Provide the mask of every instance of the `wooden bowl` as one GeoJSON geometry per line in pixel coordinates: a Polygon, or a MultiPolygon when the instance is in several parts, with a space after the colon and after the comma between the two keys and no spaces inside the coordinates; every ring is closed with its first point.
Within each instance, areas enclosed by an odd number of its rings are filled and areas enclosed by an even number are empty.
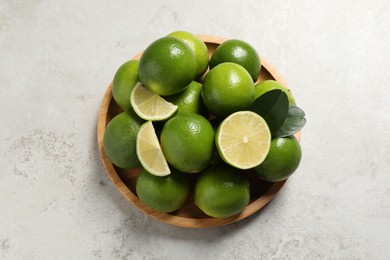
{"type": "MultiPolygon", "coordinates": [[[[173,225],[191,228],[204,228],[220,226],[235,222],[245,218],[253,214],[261,209],[272,200],[285,183],[284,181],[273,183],[260,180],[255,174],[247,174],[250,184],[250,191],[251,197],[248,206],[238,215],[226,218],[212,218],[203,213],[193,202],[193,195],[191,195],[183,206],[178,210],[168,214],[158,212],[147,206],[136,196],[135,187],[137,177],[141,169],[134,169],[126,170],[115,166],[109,161],[104,152],[103,147],[103,137],[106,126],[113,117],[123,110],[117,105],[112,97],[112,82],[105,94],[99,110],[97,133],[98,144],[102,161],[110,178],[124,197],[136,207],[148,215],[160,221],[173,225]]],[[[261,58],[262,69],[257,81],[261,81],[269,79],[275,80],[287,87],[286,83],[282,78],[270,65],[264,58],[261,58]]],[[[207,35],[198,35],[206,44],[210,55],[213,53],[217,46],[226,40],[225,38],[207,35]]],[[[196,174],[191,176],[192,189],[193,191],[193,185],[196,180],[196,174]]],[[[141,52],[132,59],[140,59],[142,52],[141,52]]],[[[297,139],[300,137],[298,132],[297,139]]]]}

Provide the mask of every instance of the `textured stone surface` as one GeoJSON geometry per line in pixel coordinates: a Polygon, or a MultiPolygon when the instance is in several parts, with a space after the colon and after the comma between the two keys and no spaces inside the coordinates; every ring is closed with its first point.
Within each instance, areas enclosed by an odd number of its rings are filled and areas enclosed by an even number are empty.
{"type": "Polygon", "coordinates": [[[0,258],[7,259],[390,259],[390,253],[390,96],[389,92],[390,42],[390,6],[387,1],[253,1],[100,1],[0,0],[0,116],[2,123],[0,129],[0,258]],[[289,84],[298,103],[306,111],[308,122],[302,133],[303,160],[298,170],[274,200],[260,213],[236,224],[205,230],[184,229],[160,223],[142,214],[124,199],[109,180],[100,161],[95,137],[97,114],[102,97],[117,68],[155,39],[177,29],[247,40],[276,67],[289,84]]]}

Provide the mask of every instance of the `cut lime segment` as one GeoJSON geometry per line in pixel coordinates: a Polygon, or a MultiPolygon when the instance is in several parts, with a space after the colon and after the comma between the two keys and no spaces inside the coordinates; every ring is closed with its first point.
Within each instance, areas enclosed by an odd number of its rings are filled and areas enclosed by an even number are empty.
{"type": "Polygon", "coordinates": [[[256,113],[249,111],[239,111],[228,116],[220,125],[217,131],[216,138],[216,145],[222,159],[227,163],[234,167],[241,169],[249,169],[257,166],[264,161],[270,149],[271,135],[269,128],[264,119],[256,113]]]}
{"type": "Polygon", "coordinates": [[[136,150],[138,158],[145,170],[154,175],[159,176],[165,176],[171,173],[167,162],[162,152],[159,141],[155,132],[155,130],[151,121],[148,121],[141,126],[138,133],[137,137],[136,146],[136,150]]]}
{"type": "Polygon", "coordinates": [[[160,96],[146,89],[142,84],[143,83],[138,82],[135,86],[131,93],[130,98],[130,102],[134,110],[138,116],[146,120],[159,121],[164,120],[170,117],[177,111],[178,108],[179,107],[167,101],[160,96]]]}

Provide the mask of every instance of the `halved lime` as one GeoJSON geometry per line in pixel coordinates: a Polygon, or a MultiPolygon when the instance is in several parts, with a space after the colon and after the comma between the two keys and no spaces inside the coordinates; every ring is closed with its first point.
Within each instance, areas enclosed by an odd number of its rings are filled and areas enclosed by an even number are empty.
{"type": "Polygon", "coordinates": [[[240,111],[232,114],[223,121],[218,128],[216,135],[216,145],[222,159],[227,163],[234,167],[241,169],[249,169],[257,166],[264,161],[270,149],[271,135],[269,128],[264,119],[256,113],[249,111],[240,111]]]}

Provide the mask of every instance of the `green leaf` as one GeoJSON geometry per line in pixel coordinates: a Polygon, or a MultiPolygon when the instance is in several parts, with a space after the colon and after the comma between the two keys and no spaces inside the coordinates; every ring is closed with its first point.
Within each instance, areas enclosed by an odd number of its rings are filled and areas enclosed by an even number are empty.
{"type": "Polygon", "coordinates": [[[289,108],[288,113],[286,119],[282,125],[275,133],[272,137],[284,137],[292,135],[296,133],[302,129],[306,123],[305,115],[304,111],[300,108],[292,104],[289,104],[289,108]]]}
{"type": "Polygon", "coordinates": [[[272,135],[278,130],[285,120],[289,109],[289,104],[287,96],[283,91],[276,89],[275,90],[271,90],[263,94],[256,99],[249,108],[249,110],[254,112],[260,115],[267,123],[270,129],[272,135]]]}

